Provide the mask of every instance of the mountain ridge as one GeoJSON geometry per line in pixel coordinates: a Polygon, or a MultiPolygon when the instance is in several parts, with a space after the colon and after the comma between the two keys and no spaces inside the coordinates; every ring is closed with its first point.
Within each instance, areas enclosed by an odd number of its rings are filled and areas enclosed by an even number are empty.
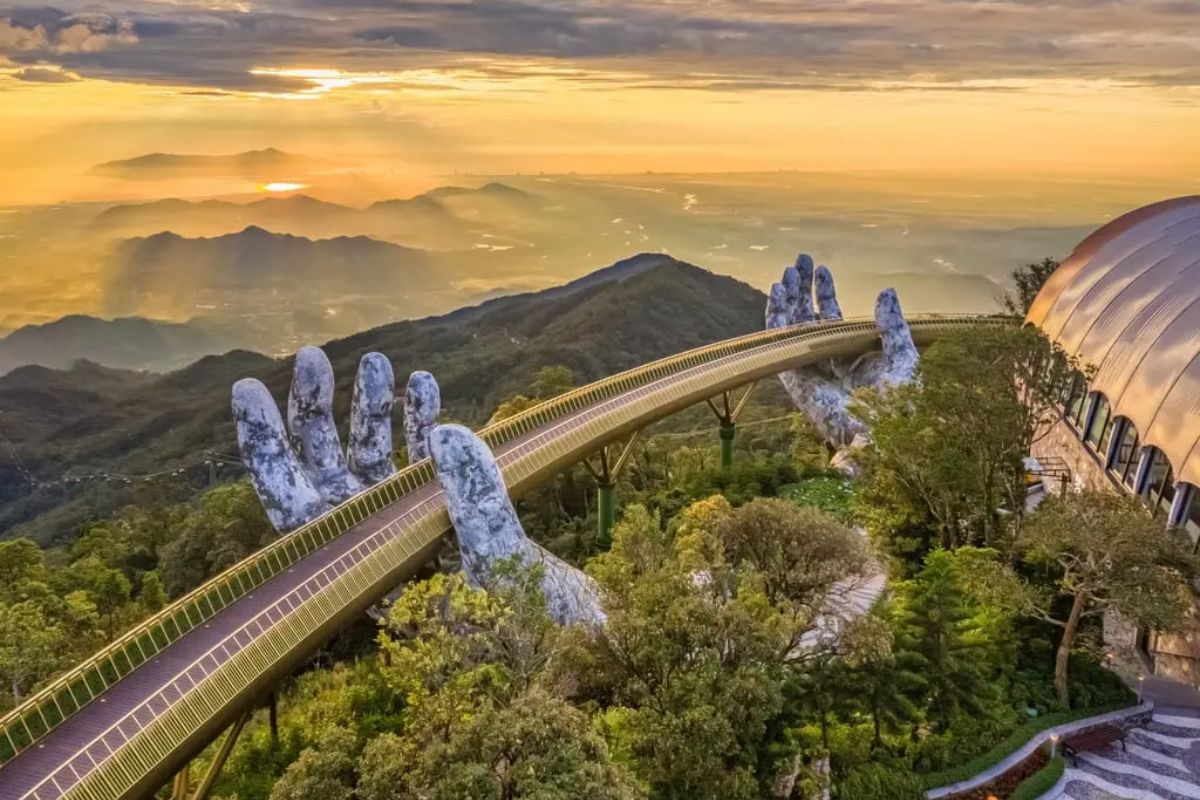
{"type": "Polygon", "coordinates": [[[188,322],[172,322],[135,316],[104,319],[90,315],[74,314],[46,323],[23,326],[0,338],[0,375],[30,365],[64,369],[81,360],[117,369],[163,371],[179,368],[205,355],[235,347],[236,339],[188,322]]]}
{"type": "MultiPolygon", "coordinates": [[[[504,398],[525,390],[539,368],[548,364],[565,364],[581,384],[684,349],[760,328],[764,295],[746,284],[655,253],[589,282],[563,294],[562,287],[490,301],[468,314],[454,313],[388,324],[328,342],[324,347],[334,366],[337,385],[335,411],[339,424],[345,424],[357,363],[365,351],[381,351],[393,362],[400,388],[411,371],[424,368],[434,373],[442,386],[446,418],[480,425],[504,398]]],[[[0,434],[23,460],[20,468],[10,455],[0,454],[0,530],[5,535],[30,535],[44,543],[67,541],[84,521],[108,514],[127,503],[186,497],[204,487],[208,473],[192,469],[165,486],[66,486],[34,490],[23,477],[22,468],[37,476],[57,476],[69,470],[104,470],[126,474],[156,473],[195,463],[206,452],[237,453],[229,402],[230,386],[241,377],[261,378],[281,402],[288,394],[292,361],[238,350],[201,359],[184,369],[161,376],[109,376],[102,392],[86,375],[52,370],[20,371],[0,378],[0,397],[11,404],[0,409],[0,434]],[[36,389],[80,397],[61,415],[19,402],[36,389]]],[[[394,424],[399,430],[399,403],[394,424]]]]}
{"type": "Polygon", "coordinates": [[[306,157],[286,152],[274,147],[269,147],[230,154],[188,154],[156,152],[100,163],[89,169],[89,173],[119,176],[141,176],[145,173],[165,173],[172,174],[184,171],[209,172],[231,170],[233,174],[252,175],[261,170],[301,165],[310,162],[306,157]]]}

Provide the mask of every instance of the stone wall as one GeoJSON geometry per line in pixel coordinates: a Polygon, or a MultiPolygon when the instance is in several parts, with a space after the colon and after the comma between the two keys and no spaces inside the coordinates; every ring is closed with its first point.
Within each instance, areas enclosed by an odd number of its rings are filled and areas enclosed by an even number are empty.
{"type": "MultiPolygon", "coordinates": [[[[1108,491],[1118,491],[1118,487],[1104,469],[1098,456],[1089,449],[1067,422],[1060,420],[1049,433],[1033,446],[1031,454],[1046,466],[1059,462],[1067,466],[1071,474],[1071,484],[1076,490],[1085,488],[1108,491]]],[[[1148,650],[1156,676],[1200,686],[1200,605],[1187,632],[1180,634],[1155,634],[1149,637],[1148,650]]],[[[1104,640],[1107,647],[1131,663],[1136,658],[1137,628],[1116,614],[1105,614],[1103,625],[1104,640]]],[[[1045,478],[1047,492],[1057,493],[1061,487],[1055,479],[1045,478]]]]}
{"type": "MultiPolygon", "coordinates": [[[[1065,463],[1070,470],[1073,487],[1077,490],[1085,488],[1100,490],[1114,490],[1114,484],[1105,471],[1098,457],[1081,441],[1079,436],[1066,421],[1060,420],[1049,433],[1032,446],[1032,455],[1040,461],[1049,464],[1057,460],[1065,463]]],[[[1060,485],[1047,485],[1047,491],[1056,493],[1060,490],[1060,485]]]]}

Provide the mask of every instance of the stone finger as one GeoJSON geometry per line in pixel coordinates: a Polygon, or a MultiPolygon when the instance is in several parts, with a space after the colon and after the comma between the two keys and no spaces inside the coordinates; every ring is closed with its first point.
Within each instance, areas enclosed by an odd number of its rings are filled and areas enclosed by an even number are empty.
{"type": "Polygon", "coordinates": [[[392,458],[392,408],[394,400],[395,381],[391,362],[381,353],[367,353],[360,361],[352,397],[348,453],[347,460],[349,469],[366,485],[372,485],[386,478],[396,471],[392,458]]]}
{"type": "Polygon", "coordinates": [[[875,308],[875,318],[882,345],[883,361],[883,368],[878,380],[883,384],[892,385],[911,381],[914,377],[919,355],[911,335],[911,331],[901,309],[895,289],[889,288],[879,294],[875,308]]]}
{"type": "Polygon", "coordinates": [[[332,366],[323,351],[316,347],[303,347],[296,353],[293,380],[288,403],[288,428],[299,454],[301,462],[311,481],[326,501],[335,504],[345,501],[362,490],[363,486],[349,470],[332,415],[334,381],[332,366]]]}
{"type": "Polygon", "coordinates": [[[765,315],[765,327],[769,330],[789,326],[791,317],[791,311],[787,303],[787,291],[783,283],[773,283],[769,293],[765,315]]]}
{"type": "Polygon", "coordinates": [[[241,458],[249,473],[251,481],[273,527],[280,532],[289,531],[317,517],[329,508],[301,465],[287,437],[278,407],[265,386],[256,379],[241,379],[232,388],[232,406],[241,458]]]}
{"type": "Polygon", "coordinates": [[[820,319],[825,320],[841,320],[843,316],[838,301],[832,273],[826,266],[822,265],[815,270],[815,290],[817,307],[820,319]]]}
{"type": "Polygon", "coordinates": [[[814,312],[813,293],[814,263],[812,258],[807,254],[800,254],[797,258],[795,266],[785,271],[785,277],[789,271],[795,271],[796,297],[793,309],[792,324],[811,322],[817,318],[814,312]]]}
{"type": "Polygon", "coordinates": [[[434,377],[427,371],[415,371],[410,376],[406,388],[404,414],[404,424],[409,463],[413,464],[429,456],[429,434],[437,423],[440,412],[440,389],[434,377]]]}

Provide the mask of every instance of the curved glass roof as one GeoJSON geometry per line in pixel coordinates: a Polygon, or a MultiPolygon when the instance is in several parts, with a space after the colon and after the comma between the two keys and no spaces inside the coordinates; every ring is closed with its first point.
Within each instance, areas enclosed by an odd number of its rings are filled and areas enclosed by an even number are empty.
{"type": "Polygon", "coordinates": [[[1068,351],[1096,369],[1090,387],[1106,395],[1116,414],[1130,418],[1146,443],[1160,448],[1169,460],[1178,479],[1200,486],[1200,199],[1199,195],[1164,201],[1133,211],[1099,228],[1076,247],[1072,254],[1049,278],[1032,305],[1027,318],[1068,351]]]}

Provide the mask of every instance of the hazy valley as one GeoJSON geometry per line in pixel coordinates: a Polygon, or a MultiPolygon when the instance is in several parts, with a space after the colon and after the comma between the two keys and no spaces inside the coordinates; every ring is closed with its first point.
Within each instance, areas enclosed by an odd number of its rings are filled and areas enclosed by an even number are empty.
{"type": "Polygon", "coordinates": [[[312,184],[262,183],[285,191],[12,208],[0,212],[0,331],[21,331],[0,342],[0,371],[25,363],[61,366],[81,357],[115,367],[162,370],[235,347],[280,355],[306,343],[345,335],[388,322],[439,314],[490,297],[553,286],[640,252],[661,252],[765,288],[801,249],[833,267],[847,314],[867,314],[880,287],[894,286],[909,311],[991,311],[1007,285],[1009,270],[1029,260],[1063,255],[1089,228],[1155,187],[1095,184],[1086,203],[1065,203],[1084,188],[1068,182],[974,181],[926,178],[918,185],[899,174],[845,175],[788,172],[738,175],[525,176],[465,179],[403,198],[346,203],[355,186],[311,159],[270,149],[226,156],[177,156],[160,153],[99,165],[92,172],[153,196],[162,181],[263,180],[270,175],[301,175],[312,184]],[[136,316],[147,323],[44,325],[74,314],[109,320],[136,316]]]}

